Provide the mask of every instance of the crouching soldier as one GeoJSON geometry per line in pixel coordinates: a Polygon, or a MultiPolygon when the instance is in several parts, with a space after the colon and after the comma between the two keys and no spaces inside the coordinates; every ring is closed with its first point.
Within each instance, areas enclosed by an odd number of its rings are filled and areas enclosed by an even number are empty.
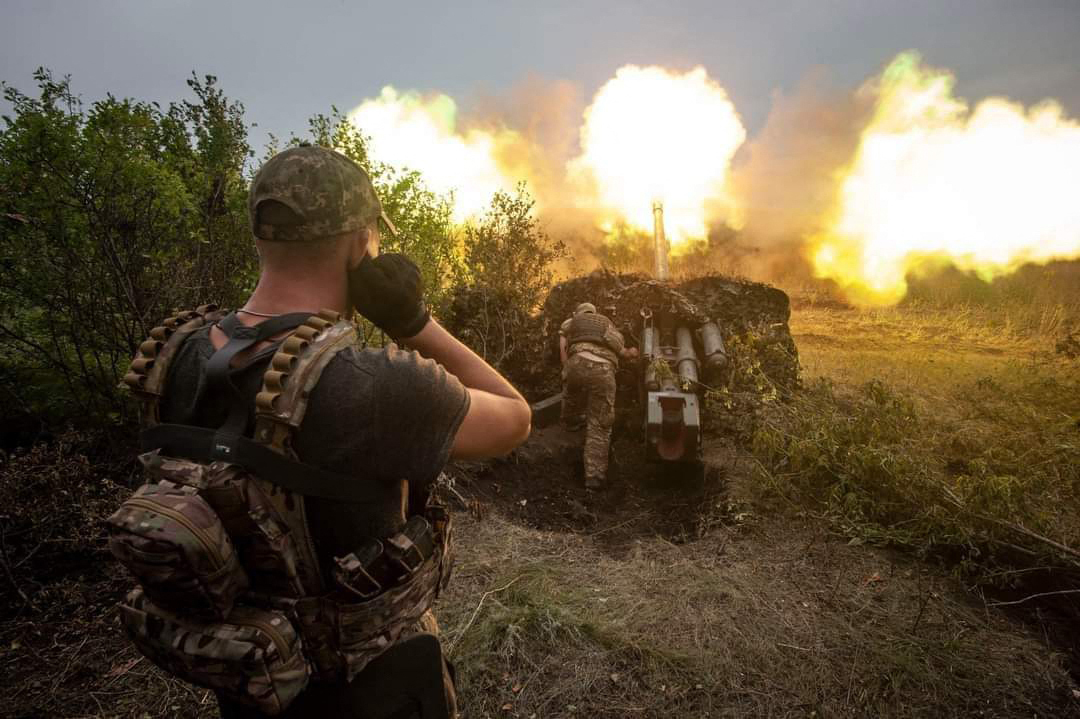
{"type": "Polygon", "coordinates": [[[122,624],[140,651],[169,672],[216,692],[223,717],[455,717],[453,673],[442,657],[431,607],[450,576],[451,532],[447,511],[429,498],[434,484],[448,458],[483,458],[507,453],[528,436],[530,407],[507,380],[430,318],[417,266],[401,254],[379,254],[382,233],[395,234],[365,170],[341,154],[318,146],[286,149],[265,163],[253,180],[248,207],[261,270],[257,286],[244,305],[228,313],[208,305],[170,317],[144,341],[125,381],[141,402],[143,464],[148,482],[110,518],[110,548],[141,585],[119,606],[122,624]],[[362,348],[350,318],[355,310],[407,347],[362,348]]]}
{"type": "Polygon", "coordinates": [[[627,358],[638,357],[636,348],[625,348],[623,337],[610,319],[598,313],[593,304],[586,302],[578,305],[573,316],[565,321],[560,328],[560,356],[563,366],[563,387],[562,422],[569,428],[576,429],[585,424],[584,462],[585,484],[587,489],[601,489],[606,479],[611,429],[613,423],[616,388],[615,371],[620,357],[627,358]]]}

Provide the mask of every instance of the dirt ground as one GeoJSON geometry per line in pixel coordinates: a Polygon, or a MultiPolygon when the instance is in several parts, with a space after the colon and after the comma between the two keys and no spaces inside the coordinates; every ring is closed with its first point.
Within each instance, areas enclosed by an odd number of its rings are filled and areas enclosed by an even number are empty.
{"type": "MultiPolygon", "coordinates": [[[[1080,717],[1080,688],[1069,670],[1068,642],[1036,617],[996,609],[943,568],[839,538],[809,512],[788,505],[756,486],[753,456],[725,436],[707,436],[705,473],[682,475],[643,464],[639,430],[631,415],[623,415],[615,428],[610,489],[591,495],[581,487],[579,436],[556,427],[540,428],[513,456],[496,462],[453,465],[448,472],[457,495],[455,576],[438,612],[445,647],[458,667],[463,717],[897,717],[1080,717]]],[[[119,633],[113,607],[128,581],[108,562],[103,542],[71,547],[70,559],[19,601],[6,586],[12,609],[0,622],[0,715],[15,717],[214,717],[217,711],[208,693],[168,678],[136,655],[119,633]]],[[[850,383],[885,371],[912,381],[941,351],[993,362],[1012,349],[990,340],[912,335],[911,325],[862,321],[840,310],[796,311],[791,324],[807,372],[850,383]],[[918,361],[888,348],[924,343],[918,361]]]]}
{"type": "MultiPolygon", "coordinates": [[[[949,575],[895,553],[854,545],[831,535],[815,520],[765,503],[750,482],[750,458],[716,441],[705,455],[709,468],[703,480],[640,474],[629,460],[615,466],[615,488],[595,497],[586,496],[570,468],[576,438],[555,427],[536,432],[516,463],[509,462],[458,485],[485,508],[463,522],[463,550],[452,598],[441,614],[453,657],[466,668],[462,690],[471,717],[778,716],[1078,716],[1074,682],[1065,670],[1062,650],[1038,630],[990,609],[949,575]]],[[[633,457],[636,447],[627,438],[618,443],[616,456],[633,457]]]]}

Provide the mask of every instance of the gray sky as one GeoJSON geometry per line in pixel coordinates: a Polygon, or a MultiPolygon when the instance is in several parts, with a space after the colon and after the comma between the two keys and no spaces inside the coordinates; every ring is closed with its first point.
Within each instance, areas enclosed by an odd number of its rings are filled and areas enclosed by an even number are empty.
{"type": "Polygon", "coordinates": [[[335,104],[347,110],[389,83],[403,89],[445,92],[467,104],[469,97],[500,95],[530,76],[574,82],[588,98],[623,63],[658,64],[684,69],[700,64],[729,92],[751,135],[765,123],[774,91],[792,91],[810,69],[822,66],[836,86],[854,86],[874,74],[901,49],[919,49],[930,64],[951,69],[958,75],[958,94],[971,100],[999,93],[1027,104],[1050,96],[1060,99],[1071,117],[1080,117],[1080,0],[848,0],[727,2],[563,1],[504,2],[399,2],[227,0],[121,1],[0,0],[0,79],[32,93],[31,72],[40,64],[72,77],[74,90],[90,101],[107,93],[164,102],[188,96],[184,82],[191,72],[217,74],[227,95],[244,102],[248,121],[259,123],[252,143],[259,149],[267,131],[283,136],[306,129],[306,118],[335,104]]]}

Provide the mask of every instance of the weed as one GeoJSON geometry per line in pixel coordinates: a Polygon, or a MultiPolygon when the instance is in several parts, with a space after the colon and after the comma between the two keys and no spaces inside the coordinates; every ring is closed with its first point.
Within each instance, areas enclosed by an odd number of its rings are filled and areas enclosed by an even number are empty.
{"type": "Polygon", "coordinates": [[[820,377],[787,404],[777,404],[754,435],[753,446],[767,482],[776,490],[814,500],[831,523],[855,541],[906,547],[920,555],[946,557],[966,576],[991,581],[1017,576],[1012,570],[1049,565],[1072,573],[1080,568],[1080,526],[1072,511],[1080,497],[1080,439],[1075,418],[1080,415],[1080,385],[1073,374],[1038,364],[1007,362],[986,374],[949,385],[930,382],[920,394],[901,390],[878,378],[850,389],[820,377]]]}

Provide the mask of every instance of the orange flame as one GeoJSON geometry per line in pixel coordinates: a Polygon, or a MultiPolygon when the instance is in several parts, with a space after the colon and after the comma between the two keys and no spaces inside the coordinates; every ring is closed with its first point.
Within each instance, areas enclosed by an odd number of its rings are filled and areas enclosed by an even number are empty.
{"type": "Polygon", "coordinates": [[[988,279],[1016,269],[1022,264],[1080,257],[1080,124],[1065,117],[1060,106],[1050,100],[1028,109],[1002,98],[987,99],[971,110],[967,103],[953,96],[953,75],[925,67],[914,52],[899,55],[866,90],[875,94],[875,112],[863,134],[853,163],[842,180],[837,206],[824,231],[811,239],[811,258],[817,275],[837,281],[853,301],[863,304],[893,304],[906,294],[906,276],[929,262],[946,261],[988,279]]]}

